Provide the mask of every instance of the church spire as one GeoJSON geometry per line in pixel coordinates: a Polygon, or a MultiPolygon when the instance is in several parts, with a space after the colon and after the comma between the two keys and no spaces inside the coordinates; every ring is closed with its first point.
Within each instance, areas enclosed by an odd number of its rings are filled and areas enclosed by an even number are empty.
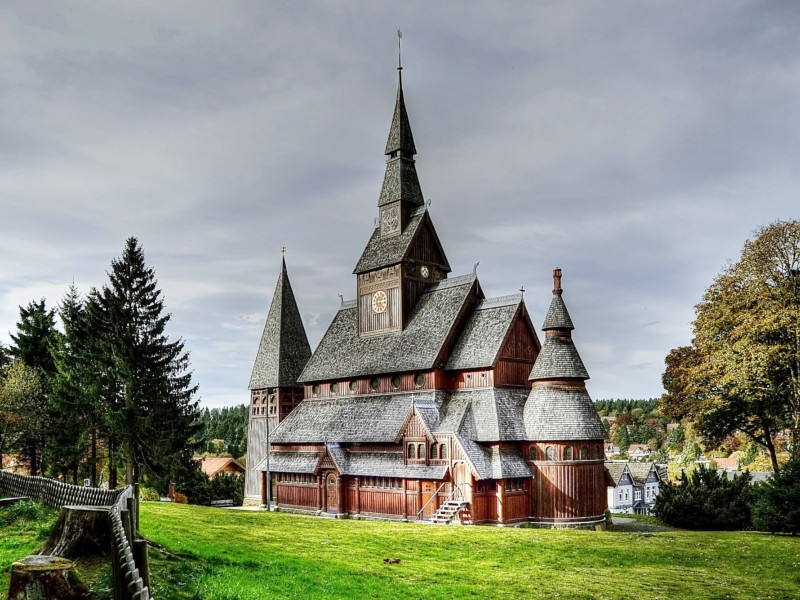
{"type": "MultiPolygon", "coordinates": [[[[402,65],[398,53],[398,86],[395,107],[384,154],[388,157],[385,177],[378,203],[379,208],[386,205],[399,200],[403,200],[415,206],[424,206],[424,201],[413,158],[417,152],[404,99],[402,83],[402,65]]],[[[402,35],[398,30],[398,42],[402,35]]]]}
{"type": "Polygon", "coordinates": [[[311,350],[289,279],[283,254],[285,246],[282,250],[281,268],[249,384],[249,389],[260,389],[278,387],[291,387],[297,385],[297,379],[311,355],[311,350]]]}

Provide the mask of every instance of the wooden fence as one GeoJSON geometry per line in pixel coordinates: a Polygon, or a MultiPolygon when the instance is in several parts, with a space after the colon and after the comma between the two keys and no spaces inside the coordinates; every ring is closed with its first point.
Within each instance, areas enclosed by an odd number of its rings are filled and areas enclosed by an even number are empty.
{"type": "Polygon", "coordinates": [[[119,490],[106,490],[77,486],[42,477],[33,477],[0,471],[0,497],[27,497],[40,502],[52,508],[60,508],[66,505],[102,506],[108,508],[111,527],[111,538],[112,576],[115,600],[149,600],[153,597],[145,580],[149,579],[147,572],[146,541],[134,539],[138,526],[138,508],[132,486],[119,490]]]}

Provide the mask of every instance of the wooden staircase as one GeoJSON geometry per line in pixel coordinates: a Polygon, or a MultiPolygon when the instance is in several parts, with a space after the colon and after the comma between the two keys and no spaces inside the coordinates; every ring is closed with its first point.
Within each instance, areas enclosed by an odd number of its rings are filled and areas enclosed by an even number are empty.
{"type": "Polygon", "coordinates": [[[431,522],[435,524],[450,524],[463,510],[469,516],[469,502],[462,499],[456,500],[447,500],[439,507],[431,519],[431,522]]]}

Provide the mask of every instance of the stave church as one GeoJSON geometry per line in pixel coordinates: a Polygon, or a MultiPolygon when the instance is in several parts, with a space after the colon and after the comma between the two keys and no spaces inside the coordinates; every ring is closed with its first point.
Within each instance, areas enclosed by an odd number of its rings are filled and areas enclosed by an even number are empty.
{"type": "Polygon", "coordinates": [[[559,268],[553,271],[553,297],[541,327],[542,343],[521,294],[487,297],[475,272],[454,276],[424,200],[414,160],[417,153],[403,94],[401,67],[386,153],[385,176],[378,197],[379,217],[353,270],[355,299],[342,302],[316,350],[312,353],[283,260],[251,376],[245,501],[284,510],[336,517],[420,520],[442,523],[591,527],[604,521],[607,502],[603,447],[605,432],[584,384],[589,377],[572,339],[573,322],[565,304],[559,268]]]}

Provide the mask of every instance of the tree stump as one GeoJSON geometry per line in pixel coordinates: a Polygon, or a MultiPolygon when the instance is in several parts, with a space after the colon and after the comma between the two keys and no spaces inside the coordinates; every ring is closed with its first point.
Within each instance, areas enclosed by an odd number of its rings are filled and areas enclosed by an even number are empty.
{"type": "Polygon", "coordinates": [[[90,506],[62,506],[58,520],[49,538],[41,550],[39,554],[72,559],[89,556],[109,556],[112,547],[111,538],[111,524],[109,514],[110,507],[90,506]]]}
{"type": "Polygon", "coordinates": [[[32,555],[12,564],[8,600],[77,600],[91,597],[88,592],[75,573],[73,562],[64,558],[39,555],[32,555]]]}

